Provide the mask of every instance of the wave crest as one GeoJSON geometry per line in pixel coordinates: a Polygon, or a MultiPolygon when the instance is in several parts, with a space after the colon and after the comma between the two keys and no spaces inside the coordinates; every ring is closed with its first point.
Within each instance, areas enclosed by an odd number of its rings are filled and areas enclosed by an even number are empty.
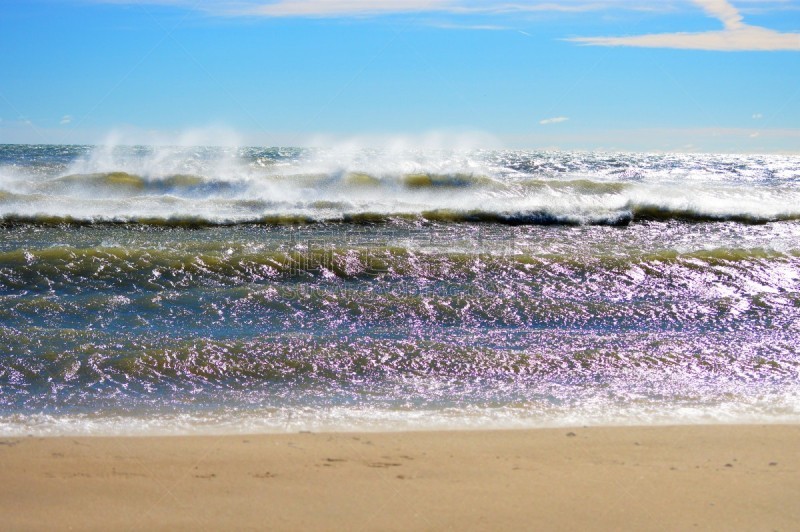
{"type": "Polygon", "coordinates": [[[0,220],[9,223],[128,223],[166,225],[271,224],[333,222],[379,223],[410,219],[426,222],[451,223],[479,222],[518,225],[582,224],[623,225],[639,220],[722,221],[757,223],[800,220],[800,158],[731,160],[713,156],[686,156],[681,160],[666,160],[661,156],[620,155],[603,158],[595,154],[546,154],[529,152],[413,153],[401,155],[367,151],[344,154],[297,150],[221,149],[199,148],[161,151],[139,147],[121,151],[95,150],[69,164],[59,161],[52,176],[31,168],[0,179],[0,220]]]}

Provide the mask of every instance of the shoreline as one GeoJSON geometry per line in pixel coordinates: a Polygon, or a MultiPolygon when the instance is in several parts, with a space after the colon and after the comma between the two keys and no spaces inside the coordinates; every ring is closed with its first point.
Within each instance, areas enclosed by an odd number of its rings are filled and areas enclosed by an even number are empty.
{"type": "Polygon", "coordinates": [[[579,420],[574,423],[502,423],[498,424],[480,423],[469,425],[455,422],[430,424],[411,424],[383,423],[370,427],[365,423],[338,427],[334,425],[314,426],[301,423],[294,426],[277,428],[276,426],[225,428],[216,425],[196,426],[189,424],[177,430],[165,428],[167,421],[160,427],[147,429],[113,426],[93,426],[90,430],[82,429],[70,431],[70,429],[20,430],[0,434],[0,449],[7,441],[48,440],[71,439],[75,440],[150,439],[175,439],[260,438],[285,437],[310,434],[320,436],[362,435],[439,434],[484,433],[547,432],[587,430],[632,430],[729,427],[800,427],[800,418],[793,416],[758,419],[742,418],[731,420],[715,419],[698,421],[692,418],[681,421],[673,419],[657,420],[650,423],[642,422],[598,422],[591,420],[579,420]]]}
{"type": "Polygon", "coordinates": [[[199,436],[51,437],[0,438],[0,513],[10,529],[182,529],[203,528],[334,529],[353,528],[389,530],[458,528],[629,529],[792,529],[800,520],[800,425],[750,424],[522,429],[199,436]]]}

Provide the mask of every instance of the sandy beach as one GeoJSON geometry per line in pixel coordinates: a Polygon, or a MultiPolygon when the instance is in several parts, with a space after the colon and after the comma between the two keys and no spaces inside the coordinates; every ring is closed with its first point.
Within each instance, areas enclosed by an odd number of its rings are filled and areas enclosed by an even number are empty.
{"type": "Polygon", "coordinates": [[[584,428],[509,431],[310,434],[182,437],[8,438],[0,440],[0,509],[4,529],[92,530],[129,529],[358,529],[370,530],[521,529],[754,530],[791,530],[800,524],[800,426],[747,426],[584,428]]]}

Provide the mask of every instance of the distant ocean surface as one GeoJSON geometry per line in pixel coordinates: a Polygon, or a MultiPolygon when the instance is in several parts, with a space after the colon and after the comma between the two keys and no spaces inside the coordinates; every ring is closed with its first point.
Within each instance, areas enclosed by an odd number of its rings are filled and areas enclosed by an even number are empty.
{"type": "Polygon", "coordinates": [[[590,153],[510,151],[23,146],[0,146],[0,435],[241,433],[310,430],[374,430],[732,422],[800,422],[800,156],[590,153]]]}

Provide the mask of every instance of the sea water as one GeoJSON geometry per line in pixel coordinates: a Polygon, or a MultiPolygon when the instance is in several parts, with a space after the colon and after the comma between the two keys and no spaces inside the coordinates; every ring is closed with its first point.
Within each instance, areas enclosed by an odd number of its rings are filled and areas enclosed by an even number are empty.
{"type": "Polygon", "coordinates": [[[338,149],[82,146],[0,146],[0,434],[160,434],[561,426],[585,424],[637,424],[800,421],[800,156],[594,153],[484,150],[338,149]]]}

